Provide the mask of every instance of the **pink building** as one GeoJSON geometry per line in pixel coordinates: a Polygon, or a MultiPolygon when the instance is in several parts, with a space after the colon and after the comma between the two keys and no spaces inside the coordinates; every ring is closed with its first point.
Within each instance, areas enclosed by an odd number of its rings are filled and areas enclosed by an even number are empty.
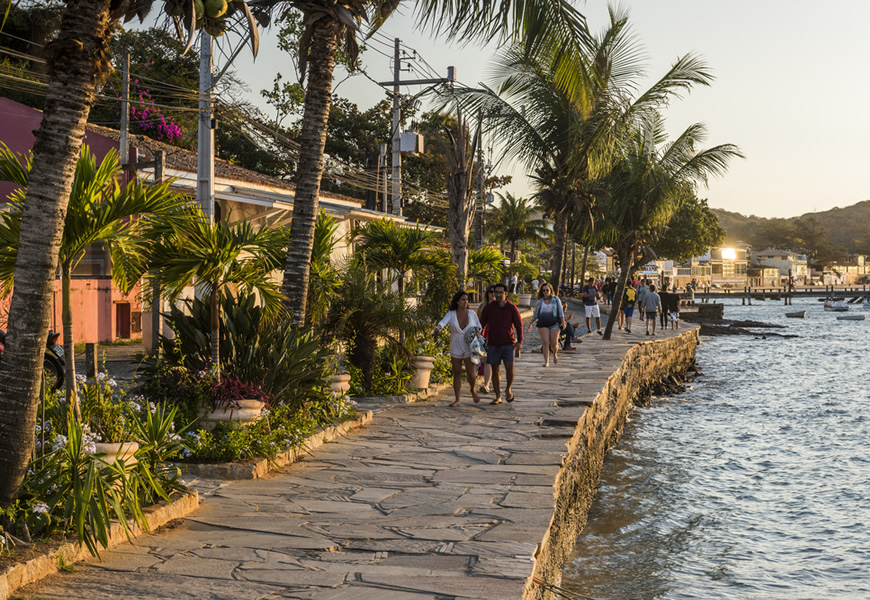
{"type": "MultiPolygon", "coordinates": [[[[141,313],[142,309],[137,286],[129,295],[125,295],[112,285],[110,275],[95,267],[95,263],[86,257],[73,274],[71,299],[75,342],[109,342],[120,339],[141,337],[141,313]]],[[[0,138],[13,152],[24,153],[31,149],[35,140],[34,132],[40,127],[42,115],[40,111],[5,98],[0,97],[0,138]]],[[[112,148],[117,147],[117,141],[88,129],[85,140],[99,161],[112,148]]],[[[61,331],[61,282],[59,278],[55,282],[51,329],[55,331],[61,331]]],[[[17,187],[7,182],[0,182],[0,202],[4,202],[7,195],[17,187]]],[[[9,297],[0,302],[0,318],[5,328],[5,318],[8,313],[9,297]]]]}

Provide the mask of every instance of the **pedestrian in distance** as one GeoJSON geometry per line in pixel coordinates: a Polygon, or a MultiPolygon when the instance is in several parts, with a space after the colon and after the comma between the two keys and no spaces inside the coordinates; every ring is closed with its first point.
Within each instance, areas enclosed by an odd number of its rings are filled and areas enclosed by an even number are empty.
{"type": "MultiPolygon", "coordinates": [[[[485,359],[482,368],[483,381],[479,391],[482,393],[490,393],[490,385],[492,374],[492,367],[485,359]]],[[[485,307],[490,303],[495,301],[494,286],[490,285],[485,291],[483,300],[478,307],[477,312],[478,319],[480,318],[485,307]]],[[[484,339],[487,339],[488,328],[484,325],[482,333],[484,339]]]]}
{"type": "Polygon", "coordinates": [[[448,312],[435,328],[435,335],[439,335],[443,328],[449,327],[451,336],[450,353],[453,375],[453,384],[455,400],[448,406],[457,407],[460,403],[462,365],[464,364],[472,398],[475,403],[480,403],[480,398],[475,389],[477,367],[472,363],[471,342],[479,334],[482,328],[476,313],[468,308],[469,301],[468,294],[461,290],[454,294],[448,312]]]}
{"type": "Polygon", "coordinates": [[[538,292],[540,283],[539,279],[537,277],[532,280],[531,284],[532,288],[532,293],[535,294],[538,292]]]}
{"type": "Polygon", "coordinates": [[[512,387],[515,373],[514,354],[522,348],[523,326],[519,310],[515,305],[507,300],[507,286],[503,283],[496,283],[494,287],[495,301],[487,305],[481,313],[481,324],[487,328],[487,338],[488,344],[487,361],[492,367],[492,380],[496,397],[490,404],[502,404],[499,371],[499,364],[504,363],[506,375],[506,383],[504,391],[507,402],[512,402],[514,398],[512,387]]]}
{"type": "Polygon", "coordinates": [[[592,317],[596,320],[597,333],[602,336],[600,310],[598,304],[598,298],[600,294],[599,290],[594,284],[594,278],[589,277],[586,284],[581,289],[580,295],[583,300],[585,310],[587,330],[591,334],[591,329],[592,317]]]}
{"type": "Polygon", "coordinates": [[[533,324],[537,323],[538,331],[542,341],[543,367],[549,367],[549,358],[552,353],[554,364],[558,364],[558,342],[561,331],[565,326],[565,314],[560,299],[553,294],[553,290],[549,283],[545,283],[539,287],[537,303],[531,320],[528,327],[529,332],[533,324]]]}
{"type": "Polygon", "coordinates": [[[642,322],[645,318],[645,312],[643,303],[645,295],[649,289],[649,281],[642,278],[639,285],[636,290],[636,299],[637,305],[639,309],[639,317],[642,322]]]}
{"type": "Polygon", "coordinates": [[[662,310],[662,306],[660,297],[656,290],[655,285],[650,284],[648,290],[644,296],[643,303],[643,309],[645,314],[647,335],[656,335],[656,317],[658,312],[662,310]]]}
{"type": "Polygon", "coordinates": [[[518,292],[517,291],[518,275],[517,273],[513,273],[510,278],[510,285],[509,292],[513,294],[518,292]]]}
{"type": "Polygon", "coordinates": [[[680,296],[674,292],[668,295],[668,301],[663,303],[663,307],[668,316],[668,322],[673,330],[679,329],[680,296]]]}
{"type": "Polygon", "coordinates": [[[668,312],[670,304],[670,300],[671,294],[667,291],[667,287],[665,286],[658,292],[663,310],[659,313],[660,327],[663,331],[666,329],[668,321],[668,312]]]}
{"type": "MultiPolygon", "coordinates": [[[[565,327],[561,332],[566,336],[562,350],[568,352],[574,351],[576,349],[571,345],[574,343],[580,343],[582,340],[575,338],[575,329],[580,326],[579,322],[575,324],[571,324],[574,317],[574,312],[569,312],[565,318],[565,327]]],[[[563,312],[566,307],[563,303],[563,312]]]]}
{"type": "Polygon", "coordinates": [[[626,286],[624,292],[619,315],[619,329],[624,329],[627,334],[631,334],[631,324],[636,302],[636,290],[631,286],[626,286]]]}

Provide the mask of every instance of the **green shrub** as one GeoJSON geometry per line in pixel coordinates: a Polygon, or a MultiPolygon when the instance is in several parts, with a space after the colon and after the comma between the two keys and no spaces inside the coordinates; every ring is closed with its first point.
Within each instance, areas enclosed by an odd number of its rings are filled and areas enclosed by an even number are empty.
{"type": "MultiPolygon", "coordinates": [[[[230,294],[223,294],[222,301],[220,336],[221,372],[246,383],[255,384],[271,395],[275,403],[288,405],[299,408],[312,399],[324,397],[329,367],[329,351],[309,329],[296,327],[288,322],[277,323],[269,321],[253,295],[241,296],[237,299],[230,294]]],[[[189,315],[175,306],[167,316],[176,340],[160,339],[166,363],[173,366],[182,366],[192,372],[209,371],[211,365],[209,307],[207,302],[198,299],[186,302],[189,315]]],[[[156,376],[157,365],[152,361],[146,364],[145,377],[150,380],[156,376]]]]}
{"type": "Polygon", "coordinates": [[[347,370],[351,377],[349,395],[354,396],[389,396],[405,394],[409,391],[409,385],[414,373],[414,370],[409,357],[404,353],[398,352],[391,347],[379,347],[375,353],[375,366],[370,387],[366,386],[365,377],[362,371],[353,365],[348,365],[347,370]]]}

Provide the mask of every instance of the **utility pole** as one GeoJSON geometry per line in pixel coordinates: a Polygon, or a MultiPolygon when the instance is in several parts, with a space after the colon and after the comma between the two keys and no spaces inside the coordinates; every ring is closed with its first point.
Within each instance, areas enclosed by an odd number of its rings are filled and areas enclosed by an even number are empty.
{"type": "Polygon", "coordinates": [[[402,216],[401,183],[401,133],[400,129],[401,117],[400,78],[401,69],[400,56],[400,38],[394,38],[394,67],[393,100],[393,126],[392,149],[392,214],[402,216]]]}
{"type": "Polygon", "coordinates": [[[214,135],[213,102],[213,38],[201,29],[200,34],[200,71],[197,170],[197,201],[209,222],[213,223],[215,218],[214,195],[214,135]]]}
{"type": "Polygon", "coordinates": [[[427,89],[411,97],[411,100],[415,99],[439,85],[445,83],[454,82],[456,72],[454,67],[448,67],[448,78],[443,78],[408,80],[400,81],[401,66],[400,47],[400,38],[394,38],[394,76],[392,81],[378,83],[385,87],[391,86],[393,99],[393,125],[391,154],[392,158],[391,171],[392,183],[391,187],[392,215],[402,216],[401,137],[401,117],[403,104],[401,95],[400,84],[409,85],[431,85],[427,89]]]}
{"type": "Polygon", "coordinates": [[[122,74],[122,95],[121,108],[120,131],[120,147],[119,149],[121,166],[129,163],[129,126],[130,104],[129,71],[129,61],[130,57],[129,53],[125,53],[122,74]]]}
{"type": "Polygon", "coordinates": [[[477,188],[477,198],[476,233],[475,248],[478,249],[483,246],[484,226],[483,217],[486,205],[486,200],[484,197],[484,156],[482,140],[482,131],[481,137],[478,141],[477,172],[476,178],[477,188]]]}
{"type": "Polygon", "coordinates": [[[377,180],[378,186],[376,197],[382,193],[383,199],[383,205],[382,212],[387,213],[388,211],[388,203],[386,167],[387,143],[379,143],[379,156],[378,171],[379,175],[377,180]],[[383,191],[381,191],[380,181],[381,183],[380,174],[383,173],[383,191]]]}

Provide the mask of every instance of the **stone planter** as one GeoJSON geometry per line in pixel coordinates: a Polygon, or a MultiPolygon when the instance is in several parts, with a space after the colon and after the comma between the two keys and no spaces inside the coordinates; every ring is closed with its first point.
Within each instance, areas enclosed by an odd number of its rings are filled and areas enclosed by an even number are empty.
{"type": "Polygon", "coordinates": [[[531,306],[532,298],[532,294],[518,294],[519,300],[519,306],[531,306]]]}
{"type": "Polygon", "coordinates": [[[329,378],[330,385],[329,386],[329,391],[336,397],[343,397],[350,389],[350,382],[351,376],[347,374],[338,374],[340,375],[335,375],[329,378]]]}
{"type": "Polygon", "coordinates": [[[202,429],[211,430],[219,423],[230,423],[235,427],[240,428],[254,423],[262,418],[262,411],[266,404],[258,400],[247,399],[237,400],[238,407],[221,407],[215,410],[208,407],[199,409],[199,422],[202,429]]]}
{"type": "Polygon", "coordinates": [[[126,468],[131,468],[137,461],[135,454],[139,448],[139,443],[130,441],[121,443],[107,443],[99,442],[95,444],[96,448],[96,453],[106,455],[99,458],[110,464],[114,463],[119,459],[123,460],[126,468]]]}
{"type": "Polygon", "coordinates": [[[435,357],[418,355],[413,358],[413,364],[415,368],[415,373],[411,380],[410,385],[411,389],[427,389],[429,386],[429,382],[431,371],[434,367],[435,357]]]}

